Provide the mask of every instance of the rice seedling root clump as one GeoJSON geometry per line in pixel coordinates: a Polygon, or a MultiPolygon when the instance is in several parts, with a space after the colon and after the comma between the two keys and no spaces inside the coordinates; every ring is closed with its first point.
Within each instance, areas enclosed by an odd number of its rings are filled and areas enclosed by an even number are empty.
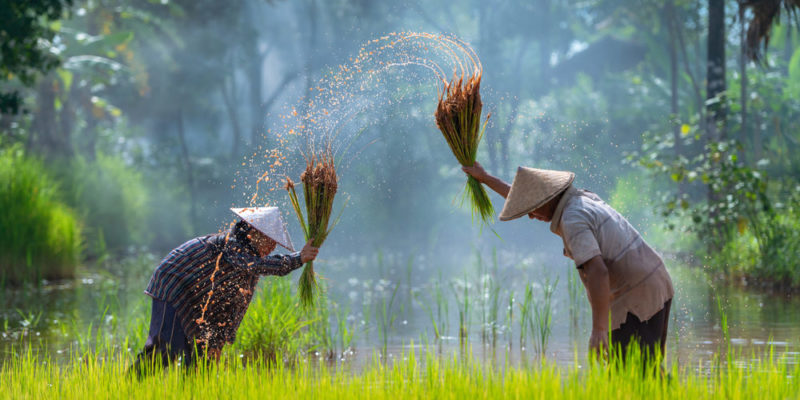
{"type": "MultiPolygon", "coordinates": [[[[478,147],[489,118],[481,125],[481,118],[482,104],[480,94],[481,71],[476,66],[476,71],[466,79],[454,77],[445,87],[440,97],[435,114],[436,123],[457,160],[462,166],[473,166],[476,160],[478,147]]],[[[465,196],[470,198],[473,216],[477,215],[484,222],[488,223],[493,218],[494,210],[491,202],[482,184],[470,175],[467,180],[465,196]]]]}
{"type": "MultiPolygon", "coordinates": [[[[324,152],[311,156],[307,161],[306,168],[300,179],[303,185],[304,201],[307,217],[305,221],[293,181],[287,177],[286,189],[289,193],[290,201],[303,229],[306,241],[312,239],[313,247],[320,247],[327,237],[335,223],[329,225],[334,198],[338,187],[338,180],[331,152],[324,152]]],[[[298,292],[301,302],[306,306],[313,305],[315,291],[318,287],[313,267],[313,261],[306,264],[300,278],[298,292]]]]}

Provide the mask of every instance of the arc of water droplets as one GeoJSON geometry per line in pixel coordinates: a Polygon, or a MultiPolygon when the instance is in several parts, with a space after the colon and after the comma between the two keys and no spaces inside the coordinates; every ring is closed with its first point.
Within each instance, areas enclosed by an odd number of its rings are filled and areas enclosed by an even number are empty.
{"type": "MultiPolygon", "coordinates": [[[[265,150],[260,144],[254,153],[241,164],[243,168],[236,173],[232,190],[239,184],[249,188],[247,171],[262,167],[262,172],[256,172],[255,188],[247,200],[247,207],[275,204],[275,199],[263,198],[261,190],[267,185],[266,194],[282,189],[281,185],[282,179],[270,179],[288,175],[295,161],[286,154],[301,154],[305,160],[320,146],[330,146],[337,154],[341,150],[347,153],[353,141],[342,140],[336,148],[336,142],[349,122],[353,122],[357,116],[368,110],[372,104],[360,104],[357,95],[365,93],[379,83],[381,76],[391,69],[416,66],[429,70],[444,87],[436,87],[440,94],[459,78],[480,77],[482,73],[482,65],[478,56],[469,44],[456,37],[422,32],[393,32],[379,38],[368,41],[359,51],[356,57],[324,74],[295,107],[288,108],[278,116],[278,126],[268,128],[262,135],[265,143],[268,139],[274,141],[274,147],[265,150]],[[447,70],[452,70],[452,78],[448,78],[447,70]]],[[[199,323],[205,322],[205,313],[213,295],[215,275],[219,270],[221,256],[216,259],[215,269],[211,276],[212,287],[207,297],[199,323]]],[[[230,239],[227,233],[225,243],[230,239]]]]}

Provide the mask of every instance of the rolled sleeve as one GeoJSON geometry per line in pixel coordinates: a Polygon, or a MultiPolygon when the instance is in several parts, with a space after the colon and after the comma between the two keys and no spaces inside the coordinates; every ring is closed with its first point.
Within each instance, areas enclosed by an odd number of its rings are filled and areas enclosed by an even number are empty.
{"type": "Polygon", "coordinates": [[[564,214],[562,218],[562,228],[564,241],[568,251],[577,266],[579,267],[594,257],[601,255],[601,250],[591,226],[591,220],[589,216],[581,212],[570,212],[564,214]]]}

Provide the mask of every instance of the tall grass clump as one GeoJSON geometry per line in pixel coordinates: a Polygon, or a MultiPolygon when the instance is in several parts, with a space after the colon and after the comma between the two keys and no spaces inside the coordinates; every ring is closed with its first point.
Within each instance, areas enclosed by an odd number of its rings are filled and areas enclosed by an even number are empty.
{"type": "Polygon", "coordinates": [[[14,146],[0,151],[0,225],[0,282],[16,283],[31,280],[64,278],[73,276],[77,264],[81,255],[81,231],[79,221],[74,212],[62,202],[58,184],[47,172],[43,164],[38,160],[25,156],[20,146],[14,146]]]}
{"type": "Polygon", "coordinates": [[[318,316],[308,310],[298,307],[291,289],[291,283],[284,279],[274,278],[266,278],[262,287],[251,303],[238,331],[234,349],[239,353],[245,353],[274,362],[279,359],[290,361],[294,360],[305,351],[315,348],[319,343],[320,339],[316,335],[316,330],[310,328],[318,320],[318,316]]]}
{"type": "Polygon", "coordinates": [[[118,252],[127,248],[131,245],[150,245],[152,233],[150,226],[152,209],[165,206],[161,204],[149,204],[150,189],[146,184],[142,173],[132,166],[128,165],[120,158],[99,153],[94,161],[79,157],[72,160],[57,172],[57,178],[65,184],[65,195],[69,203],[80,215],[85,224],[87,245],[91,256],[101,257],[107,252],[118,252]]]}
{"type": "MultiPolygon", "coordinates": [[[[290,201],[302,227],[306,241],[312,239],[313,247],[320,247],[336,223],[329,225],[334,198],[338,187],[338,178],[336,173],[332,154],[328,151],[312,156],[307,161],[306,169],[301,175],[307,220],[304,220],[302,208],[295,190],[293,181],[287,177],[286,189],[289,193],[290,201]]],[[[300,277],[298,294],[304,306],[314,305],[314,291],[318,288],[313,267],[313,261],[307,263],[300,277]]]]}
{"type": "MultiPolygon", "coordinates": [[[[464,166],[471,166],[475,163],[479,144],[485,130],[487,120],[482,125],[481,120],[482,103],[480,95],[481,69],[477,66],[471,76],[458,78],[454,77],[449,83],[445,83],[445,87],[440,96],[435,115],[436,124],[442,133],[451,150],[460,164],[464,166]]],[[[473,216],[478,215],[483,222],[490,223],[494,214],[492,203],[482,185],[474,177],[468,176],[465,196],[469,197],[471,201],[473,216]]]]}

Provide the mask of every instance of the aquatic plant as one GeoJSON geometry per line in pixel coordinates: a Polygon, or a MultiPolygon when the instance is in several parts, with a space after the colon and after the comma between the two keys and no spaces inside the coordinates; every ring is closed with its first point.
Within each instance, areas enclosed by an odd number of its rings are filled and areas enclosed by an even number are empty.
{"type": "Polygon", "coordinates": [[[452,282],[450,287],[458,307],[459,323],[459,340],[462,345],[466,343],[470,321],[470,285],[466,274],[465,272],[463,281],[459,282],[452,282]],[[459,296],[459,290],[463,293],[459,296]]]}
{"type": "Polygon", "coordinates": [[[578,318],[582,309],[582,304],[586,304],[581,301],[581,294],[583,286],[577,271],[576,269],[571,267],[573,265],[569,263],[567,273],[567,287],[569,302],[569,307],[570,319],[573,326],[577,326],[578,322],[578,318]]]}
{"type": "Polygon", "coordinates": [[[536,324],[537,342],[536,340],[537,350],[542,356],[545,353],[550,336],[552,332],[552,298],[559,280],[557,278],[551,285],[550,277],[546,277],[542,285],[542,298],[534,304],[533,310],[533,314],[536,324]]]}
{"type": "Polygon", "coordinates": [[[524,350],[527,337],[533,329],[533,320],[532,315],[534,298],[533,287],[531,283],[526,284],[522,301],[519,303],[520,315],[519,319],[520,333],[519,341],[521,350],[524,350]]]}
{"type": "Polygon", "coordinates": [[[382,352],[385,356],[388,346],[388,338],[389,332],[392,328],[397,317],[394,306],[396,296],[399,288],[399,284],[395,284],[388,301],[385,296],[382,296],[380,303],[376,303],[376,313],[378,317],[378,329],[380,338],[382,345],[382,352]]]}

